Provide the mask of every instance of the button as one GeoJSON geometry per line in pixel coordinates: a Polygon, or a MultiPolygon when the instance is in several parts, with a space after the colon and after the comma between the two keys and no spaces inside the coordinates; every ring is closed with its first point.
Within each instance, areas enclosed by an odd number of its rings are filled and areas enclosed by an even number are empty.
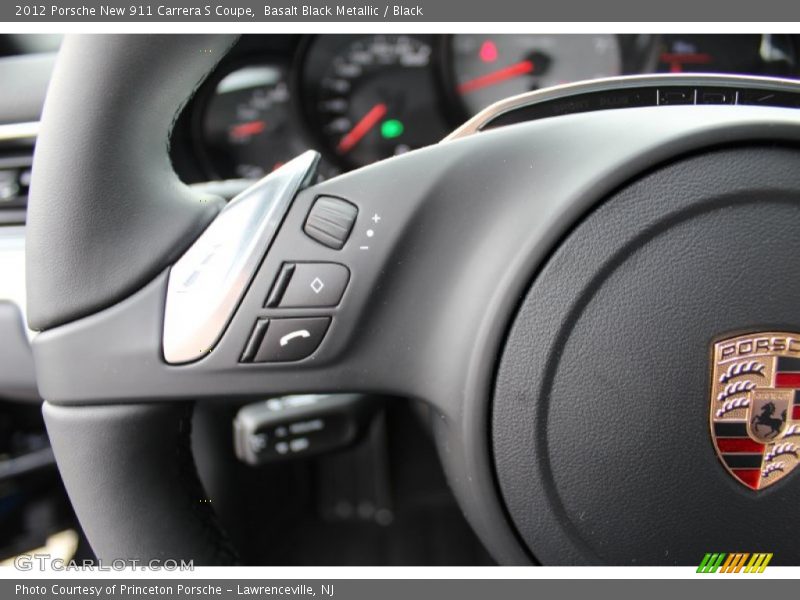
{"type": "Polygon", "coordinates": [[[347,240],[355,222],[358,211],[356,206],[344,200],[334,197],[320,196],[315,202],[309,213],[304,226],[304,231],[309,237],[330,248],[341,249],[347,240]]]}
{"type": "Polygon", "coordinates": [[[346,266],[334,263],[298,263],[283,266],[267,302],[268,307],[330,307],[338,305],[349,280],[350,273],[346,266]],[[288,279],[285,273],[289,272],[288,279]]]}
{"type": "Polygon", "coordinates": [[[309,356],[315,351],[321,342],[329,326],[331,319],[327,317],[315,317],[313,318],[299,318],[271,319],[254,358],[254,362],[279,362],[300,360],[309,356]]]}

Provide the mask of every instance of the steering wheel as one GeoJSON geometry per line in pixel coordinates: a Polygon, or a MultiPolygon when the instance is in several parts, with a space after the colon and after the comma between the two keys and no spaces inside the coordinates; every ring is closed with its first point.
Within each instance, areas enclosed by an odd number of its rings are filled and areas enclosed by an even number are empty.
{"type": "Polygon", "coordinates": [[[712,349],[722,339],[757,332],[800,332],[800,125],[798,84],[780,80],[706,76],[620,79],[536,93],[489,108],[441,143],[315,184],[316,153],[303,154],[228,203],[183,185],[169,163],[170,134],[180,110],[236,39],[228,36],[79,36],[65,40],[48,95],[35,157],[27,236],[28,312],[46,423],[66,489],[95,552],[103,559],[186,558],[201,564],[230,564],[238,559],[202,493],[189,446],[191,410],[198,403],[296,393],[376,393],[423,401],[437,414],[434,436],[451,486],[471,525],[500,564],[696,564],[707,551],[773,551],[776,563],[797,557],[799,484],[789,472],[773,486],[742,486],[715,450],[712,349]],[[322,265],[338,274],[324,302],[292,287],[305,267],[322,265]]]}

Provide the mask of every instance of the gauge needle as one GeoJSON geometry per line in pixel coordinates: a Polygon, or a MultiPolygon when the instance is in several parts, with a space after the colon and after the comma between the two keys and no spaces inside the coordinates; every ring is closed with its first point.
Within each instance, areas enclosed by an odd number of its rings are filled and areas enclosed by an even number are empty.
{"type": "Polygon", "coordinates": [[[677,73],[683,71],[683,66],[693,64],[697,65],[702,64],[707,64],[712,61],[712,57],[706,53],[671,53],[665,52],[660,55],[660,61],[668,64],[670,68],[670,72],[677,73]]]}
{"type": "Polygon", "coordinates": [[[266,127],[266,122],[262,120],[256,120],[238,124],[230,128],[229,133],[230,136],[236,139],[246,138],[263,132],[266,127]]]}
{"type": "Polygon", "coordinates": [[[349,132],[342,137],[337,147],[338,151],[341,153],[349,152],[387,113],[387,106],[383,103],[378,103],[373,106],[357,123],[349,132]]]}
{"type": "Polygon", "coordinates": [[[475,78],[462,83],[458,87],[458,92],[464,94],[486,87],[497,84],[512,78],[531,73],[534,71],[534,63],[530,60],[524,60],[484,75],[475,78]]]}

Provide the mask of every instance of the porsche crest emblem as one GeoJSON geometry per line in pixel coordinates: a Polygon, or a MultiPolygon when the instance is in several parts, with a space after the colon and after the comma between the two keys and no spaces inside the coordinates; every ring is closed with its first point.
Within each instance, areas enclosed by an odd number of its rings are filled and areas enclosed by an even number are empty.
{"type": "Polygon", "coordinates": [[[761,490],[785,478],[800,462],[800,334],[781,332],[766,332],[730,338],[714,343],[710,412],[711,435],[718,455],[727,471],[739,482],[753,490],[761,490]]]}

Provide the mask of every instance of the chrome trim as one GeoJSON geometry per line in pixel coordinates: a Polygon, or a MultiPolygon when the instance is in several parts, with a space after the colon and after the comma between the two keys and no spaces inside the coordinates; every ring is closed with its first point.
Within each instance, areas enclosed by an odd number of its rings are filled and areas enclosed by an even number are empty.
{"type": "MultiPolygon", "coordinates": [[[[8,301],[17,305],[22,315],[23,321],[25,321],[26,309],[25,252],[25,226],[0,226],[0,301],[8,301]]],[[[29,340],[36,334],[29,330],[25,325],[29,340]]]]}
{"type": "Polygon", "coordinates": [[[591,80],[551,87],[510,97],[499,101],[484,109],[444,138],[442,142],[458,139],[478,133],[495,119],[502,115],[518,109],[555,99],[595,92],[643,87],[680,86],[696,86],[707,85],[721,87],[759,87],[773,90],[800,93],[800,82],[788,79],[765,77],[713,74],[663,74],[653,75],[649,74],[591,80]]]}
{"type": "Polygon", "coordinates": [[[301,187],[306,184],[314,172],[320,156],[317,152],[307,151],[259,181],[235,197],[218,215],[171,269],[168,284],[163,335],[164,358],[169,363],[176,364],[194,361],[210,352],[219,339],[252,278],[294,197],[301,187]]]}
{"type": "Polygon", "coordinates": [[[24,122],[20,123],[0,124],[0,143],[12,141],[26,141],[35,142],[40,130],[40,122],[24,122]]]}

